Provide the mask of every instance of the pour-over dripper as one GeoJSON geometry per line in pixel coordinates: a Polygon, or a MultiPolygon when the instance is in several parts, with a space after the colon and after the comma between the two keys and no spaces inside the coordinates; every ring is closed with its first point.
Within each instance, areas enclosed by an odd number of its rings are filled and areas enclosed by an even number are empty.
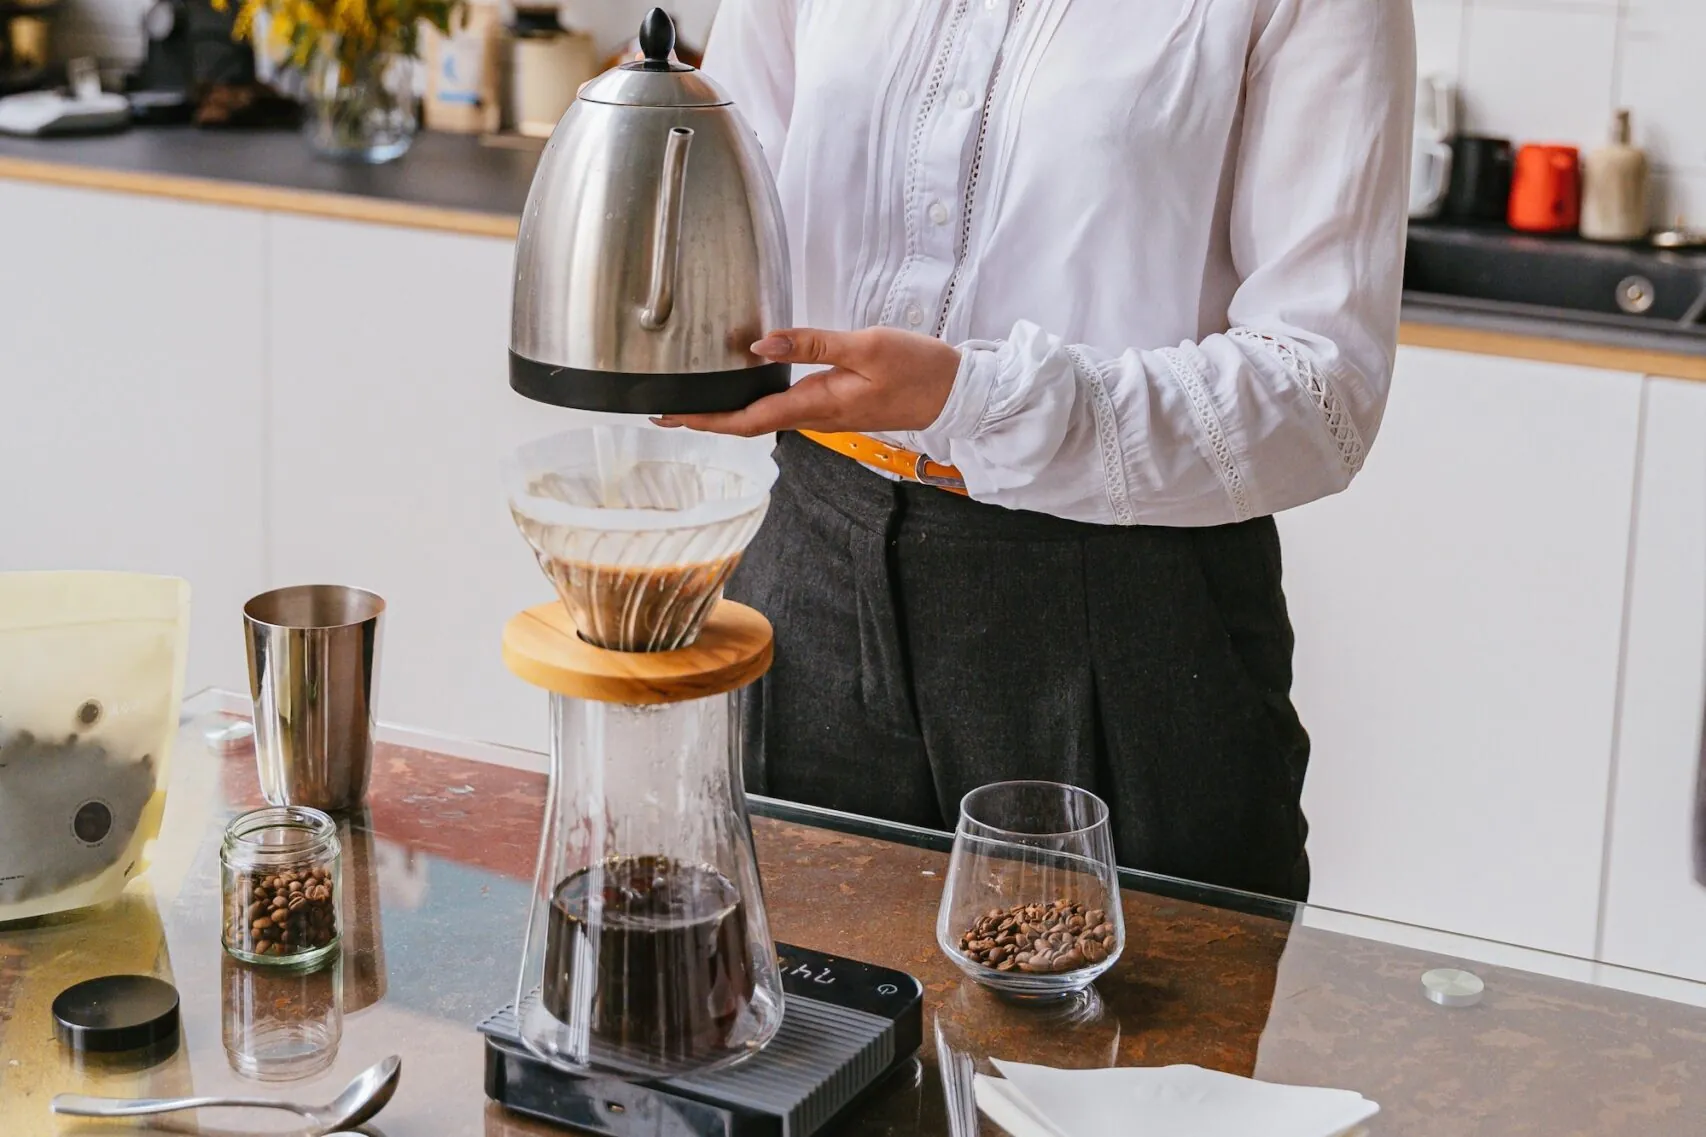
{"type": "Polygon", "coordinates": [[[512,515],[572,618],[581,637],[594,645],[621,651],[670,651],[692,643],[764,517],[778,469],[765,446],[749,440],[638,427],[598,425],[569,431],[523,446],[505,465],[504,476],[512,515]]]}

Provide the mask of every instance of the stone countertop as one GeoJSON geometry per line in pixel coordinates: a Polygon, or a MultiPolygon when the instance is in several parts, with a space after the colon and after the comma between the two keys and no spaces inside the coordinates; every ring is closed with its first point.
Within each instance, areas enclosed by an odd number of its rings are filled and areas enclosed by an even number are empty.
{"type": "MultiPolygon", "coordinates": [[[[214,131],[185,127],[138,128],[110,135],[44,139],[0,136],[0,178],[499,238],[513,238],[542,144],[530,140],[423,132],[404,159],[380,166],[333,163],[316,157],[295,133],[274,131],[214,131]]],[[[1706,338],[1607,323],[1541,318],[1473,305],[1440,305],[1415,298],[1406,300],[1401,343],[1706,381],[1706,338]]]]}
{"type": "MultiPolygon", "coordinates": [[[[787,819],[758,818],[754,830],[776,938],[908,971],[926,987],[924,1051],[832,1129],[835,1134],[951,1136],[947,1095],[964,1102],[962,1072],[1001,1058],[1066,1067],[1192,1063],[1273,1081],[1354,1088],[1382,1104],[1368,1137],[1697,1137],[1706,1109],[1706,1008],[1484,962],[1467,963],[1488,985],[1480,1006],[1451,1011],[1422,999],[1420,974],[1462,959],[1382,941],[1374,921],[1360,938],[1318,926],[1327,916],[1302,909],[1281,920],[1232,895],[1241,912],[1134,887],[1123,894],[1129,945],[1087,1004],[1053,1011],[1007,1005],[967,981],[935,945],[934,924],[947,856],[869,823],[852,832],[787,819]]],[[[389,1052],[404,1056],[402,1087],[374,1128],[386,1137],[541,1137],[551,1130],[490,1105],[482,1091],[482,1046],[474,1025],[513,996],[545,787],[539,772],[382,744],[369,809],[344,825],[345,948],[334,965],[305,977],[277,975],[232,964],[219,947],[218,836],[226,817],[258,801],[252,757],[215,757],[200,740],[205,718],[187,724],[176,745],[167,815],[152,867],[112,906],[0,929],[0,1112],[7,1137],[148,1131],[50,1117],[48,1099],[61,1090],[122,1096],[245,1093],[325,1101],[353,1074],[389,1052]],[[75,981],[121,970],[170,977],[182,994],[184,1046],[171,1061],[149,1070],[72,1065],[56,1047],[47,1008],[56,993],[75,981]],[[297,1082],[258,1085],[234,1072],[247,1040],[276,1022],[334,1022],[338,1042],[329,1069],[297,1082]]],[[[214,1114],[198,1123],[244,1128],[293,1133],[264,1114],[214,1114]]],[[[1706,1002],[1706,986],[1677,984],[1680,995],[1706,1002]]]]}
{"type": "Polygon", "coordinates": [[[0,177],[404,226],[464,232],[475,235],[513,237],[542,147],[524,140],[500,144],[472,135],[422,132],[404,159],[380,165],[333,162],[317,157],[295,132],[203,130],[186,126],[138,128],[108,135],[40,139],[0,136],[0,177]]]}

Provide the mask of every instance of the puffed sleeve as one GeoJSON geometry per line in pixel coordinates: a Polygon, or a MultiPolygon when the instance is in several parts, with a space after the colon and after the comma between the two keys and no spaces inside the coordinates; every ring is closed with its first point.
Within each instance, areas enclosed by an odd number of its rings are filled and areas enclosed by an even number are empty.
{"type": "Polygon", "coordinates": [[[704,59],[704,70],[729,92],[737,108],[754,129],[774,173],[777,168],[791,115],[794,92],[794,35],[798,0],[722,0],[713,24],[704,59]]]}
{"type": "Polygon", "coordinates": [[[1003,340],[966,342],[951,397],[938,420],[913,439],[930,457],[957,465],[976,499],[1093,522],[1199,527],[1269,514],[1338,492],[1357,474],[1380,423],[1393,369],[1399,320],[1414,95],[1415,51],[1411,6],[1402,0],[1270,0],[1270,13],[1250,52],[1230,218],[1230,248],[1238,280],[1226,332],[1174,345],[1074,345],[1032,323],[1020,321],[1003,340]]]}

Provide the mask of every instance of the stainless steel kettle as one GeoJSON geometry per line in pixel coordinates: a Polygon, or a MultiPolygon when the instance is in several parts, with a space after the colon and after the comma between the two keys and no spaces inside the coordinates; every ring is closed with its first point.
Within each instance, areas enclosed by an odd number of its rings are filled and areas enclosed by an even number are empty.
{"type": "Polygon", "coordinates": [[[732,411],[788,386],[789,368],[754,356],[748,347],[768,330],[787,327],[791,318],[789,263],[779,197],[754,133],[719,87],[701,72],[673,60],[675,28],[662,9],[650,11],[639,34],[643,59],[616,67],[587,83],[556,126],[536,171],[521,222],[516,252],[510,348],[511,387],[540,402],[589,410],[651,414],[732,411]]]}

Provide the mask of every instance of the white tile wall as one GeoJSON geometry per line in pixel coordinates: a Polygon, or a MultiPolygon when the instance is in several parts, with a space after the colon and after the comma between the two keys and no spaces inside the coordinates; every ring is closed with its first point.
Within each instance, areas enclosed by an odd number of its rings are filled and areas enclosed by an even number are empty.
{"type": "Polygon", "coordinates": [[[1618,14],[1616,5],[1576,8],[1553,4],[1533,8],[1507,7],[1476,1],[1466,11],[1460,76],[1462,119],[1467,132],[1515,134],[1534,141],[1584,142],[1604,136],[1614,95],[1618,14]]]}
{"type": "Polygon", "coordinates": [[[1470,0],[1414,0],[1418,62],[1418,72],[1427,75],[1441,75],[1456,80],[1460,73],[1467,8],[1470,0]]]}
{"type": "Polygon", "coordinates": [[[1706,0],[1414,0],[1420,68],[1458,83],[1465,129],[1525,141],[1561,141],[1589,149],[1603,142],[1617,107],[1632,109],[1637,143],[1648,150],[1655,164],[1654,221],[1666,224],[1681,213],[1697,224],[1706,223],[1706,69],[1698,46],[1706,40],[1706,0]]]}
{"type": "MultiPolygon", "coordinates": [[[[1656,166],[1655,221],[1667,222],[1683,210],[1697,224],[1706,224],[1706,65],[1701,62],[1706,36],[1706,0],[1414,0],[1421,70],[1450,79],[1461,87],[1464,128],[1523,141],[1564,141],[1590,148],[1604,139],[1614,110],[1625,105],[1634,111],[1637,142],[1649,149],[1656,166]]],[[[143,49],[137,21],[148,0],[69,0],[57,31],[62,49],[114,59],[136,59],[143,49]]],[[[650,0],[562,0],[564,15],[611,47],[631,35],[650,0]]],[[[719,0],[673,0],[685,42],[703,44],[719,0]]]]}
{"type": "Polygon", "coordinates": [[[69,0],[59,12],[53,31],[56,54],[63,58],[78,56],[93,56],[103,61],[131,62],[141,58],[144,48],[140,23],[146,0],[69,0]]]}

